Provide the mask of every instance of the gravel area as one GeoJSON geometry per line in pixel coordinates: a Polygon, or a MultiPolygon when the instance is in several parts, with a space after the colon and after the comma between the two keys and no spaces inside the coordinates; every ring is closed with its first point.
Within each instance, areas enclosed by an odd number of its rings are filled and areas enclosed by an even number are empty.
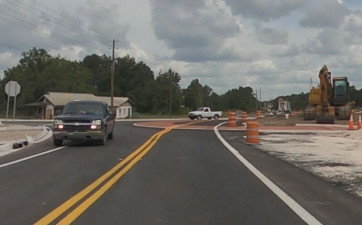
{"type": "MultiPolygon", "coordinates": [[[[338,121],[337,119],[336,124],[345,125],[345,129],[341,130],[327,131],[317,131],[305,133],[285,132],[281,133],[276,132],[270,133],[260,133],[260,145],[257,145],[257,148],[283,160],[287,161],[312,173],[353,194],[362,198],[362,130],[348,130],[348,121],[338,121]]],[[[280,117],[267,117],[259,120],[260,125],[265,126],[292,126],[296,124],[302,124],[307,122],[299,115],[287,119],[280,117]]],[[[310,121],[307,123],[314,123],[310,121]]]]}

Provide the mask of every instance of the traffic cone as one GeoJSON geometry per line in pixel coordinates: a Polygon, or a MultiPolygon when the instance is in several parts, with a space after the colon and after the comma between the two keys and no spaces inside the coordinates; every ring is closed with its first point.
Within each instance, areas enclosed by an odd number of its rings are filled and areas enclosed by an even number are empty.
{"type": "Polygon", "coordinates": [[[358,130],[362,129],[362,124],[361,117],[361,113],[359,113],[358,126],[358,130]]]}
{"type": "Polygon", "coordinates": [[[354,113],[351,113],[349,122],[349,126],[348,130],[354,130],[353,114],[354,113]]]}

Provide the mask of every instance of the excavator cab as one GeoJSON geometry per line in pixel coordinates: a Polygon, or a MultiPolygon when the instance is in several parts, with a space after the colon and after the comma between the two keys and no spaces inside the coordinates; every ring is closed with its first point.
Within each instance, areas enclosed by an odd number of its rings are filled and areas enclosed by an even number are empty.
{"type": "Polygon", "coordinates": [[[353,104],[349,103],[349,85],[348,78],[346,77],[334,77],[333,80],[333,92],[331,101],[335,107],[335,115],[336,115],[338,119],[340,119],[344,120],[349,119],[353,106],[353,104]]]}
{"type": "Polygon", "coordinates": [[[348,97],[349,83],[347,77],[334,77],[333,80],[333,92],[332,99],[333,105],[338,106],[345,105],[348,103],[349,95],[348,97]]]}

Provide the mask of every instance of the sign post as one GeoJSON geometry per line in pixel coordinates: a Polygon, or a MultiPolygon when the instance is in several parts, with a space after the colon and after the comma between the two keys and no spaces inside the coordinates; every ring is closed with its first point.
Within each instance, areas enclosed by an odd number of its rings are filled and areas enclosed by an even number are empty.
{"type": "Polygon", "coordinates": [[[5,92],[8,96],[7,106],[6,115],[6,120],[8,120],[9,106],[10,102],[10,98],[13,97],[14,97],[13,117],[13,121],[15,119],[16,111],[16,96],[19,95],[20,91],[21,91],[21,87],[18,82],[14,81],[9,81],[5,86],[5,92]]]}

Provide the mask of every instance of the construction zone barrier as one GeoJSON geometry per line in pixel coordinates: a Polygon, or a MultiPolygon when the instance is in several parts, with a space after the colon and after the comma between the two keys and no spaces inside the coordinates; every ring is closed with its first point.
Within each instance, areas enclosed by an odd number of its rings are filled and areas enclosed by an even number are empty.
{"type": "Polygon", "coordinates": [[[257,111],[257,119],[261,119],[262,118],[262,114],[261,111],[257,111]]]}
{"type": "Polygon", "coordinates": [[[241,121],[242,123],[246,123],[247,121],[247,112],[246,111],[242,111],[241,117],[241,121]]]}
{"type": "Polygon", "coordinates": [[[354,124],[353,117],[353,113],[350,114],[349,126],[348,130],[354,130],[354,124]]]}
{"type": "Polygon", "coordinates": [[[228,126],[231,127],[236,127],[236,113],[233,111],[229,111],[228,114],[228,126]]]}
{"type": "Polygon", "coordinates": [[[259,125],[257,121],[247,121],[247,129],[246,134],[247,134],[246,138],[246,142],[248,143],[255,144],[259,144],[259,134],[258,129],[259,125]]]}

